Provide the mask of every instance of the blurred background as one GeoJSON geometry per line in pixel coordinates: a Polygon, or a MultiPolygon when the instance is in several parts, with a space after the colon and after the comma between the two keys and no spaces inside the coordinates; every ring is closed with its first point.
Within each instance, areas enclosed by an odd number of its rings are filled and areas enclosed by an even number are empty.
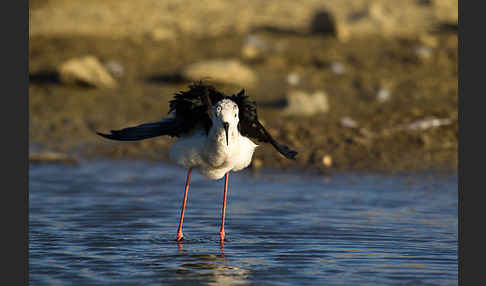
{"type": "Polygon", "coordinates": [[[185,89],[193,81],[203,79],[230,95],[244,88],[249,96],[258,102],[259,115],[266,128],[280,141],[300,151],[297,162],[288,161],[270,147],[263,144],[256,153],[251,168],[296,166],[327,171],[332,169],[399,170],[434,168],[456,168],[458,148],[457,38],[458,24],[457,0],[332,0],[272,1],[236,0],[174,1],[166,0],[114,1],[30,0],[29,60],[30,162],[59,161],[74,162],[82,158],[141,158],[162,161],[167,159],[167,149],[173,139],[164,137],[135,142],[110,142],[95,135],[94,130],[105,131],[161,119],[168,112],[168,102],[176,91],[185,89]]]}
{"type": "Polygon", "coordinates": [[[319,285],[457,285],[457,235],[458,81],[457,76],[458,17],[456,0],[229,0],[138,0],[30,0],[29,71],[29,127],[30,149],[29,184],[29,280],[32,285],[319,285]],[[174,243],[186,171],[165,162],[173,138],[161,137],[135,142],[109,141],[94,134],[159,120],[167,115],[170,100],[176,92],[187,89],[191,82],[202,79],[231,96],[243,89],[257,102],[260,121],[277,140],[299,151],[296,161],[286,159],[265,143],[257,149],[250,169],[231,174],[226,223],[227,242],[220,244],[218,235],[223,191],[222,180],[208,180],[196,172],[192,176],[182,243],[174,243]]]}

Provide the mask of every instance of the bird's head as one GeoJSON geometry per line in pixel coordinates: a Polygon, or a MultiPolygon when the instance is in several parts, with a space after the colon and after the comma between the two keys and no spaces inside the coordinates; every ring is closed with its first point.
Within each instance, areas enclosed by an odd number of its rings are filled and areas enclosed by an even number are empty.
{"type": "Polygon", "coordinates": [[[211,117],[213,125],[218,128],[224,128],[226,136],[226,142],[229,146],[229,129],[233,130],[238,127],[239,118],[238,111],[239,113],[238,105],[233,101],[229,99],[224,99],[214,104],[212,112],[211,117]]]}

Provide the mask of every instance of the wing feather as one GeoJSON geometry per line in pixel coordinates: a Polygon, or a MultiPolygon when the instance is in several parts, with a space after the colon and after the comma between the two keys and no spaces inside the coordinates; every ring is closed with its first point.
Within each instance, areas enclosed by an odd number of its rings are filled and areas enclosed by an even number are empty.
{"type": "Polygon", "coordinates": [[[259,121],[258,118],[256,106],[256,102],[250,101],[248,96],[245,95],[245,90],[241,90],[238,94],[232,96],[229,98],[238,104],[239,110],[239,117],[240,121],[238,126],[240,133],[244,136],[256,139],[261,142],[269,143],[278,151],[288,159],[295,159],[295,157],[298,153],[287,146],[279,143],[274,139],[271,135],[263,126],[259,121]]]}
{"type": "Polygon", "coordinates": [[[129,127],[119,130],[111,130],[110,134],[106,134],[98,132],[95,132],[101,136],[109,139],[121,141],[132,141],[141,140],[154,137],[165,135],[173,136],[177,136],[180,129],[178,122],[173,118],[168,118],[156,122],[146,123],[131,127],[129,127]]]}
{"type": "Polygon", "coordinates": [[[210,113],[212,109],[212,102],[216,102],[224,98],[223,94],[217,91],[214,87],[199,82],[190,85],[189,90],[176,93],[173,98],[169,103],[169,113],[171,116],[160,121],[143,124],[118,130],[112,130],[110,134],[95,132],[99,135],[112,140],[128,141],[141,140],[158,136],[167,135],[175,137],[179,137],[197,128],[203,127],[208,134],[211,124],[210,113]]]}
{"type": "Polygon", "coordinates": [[[169,103],[169,114],[174,115],[160,121],[142,124],[118,130],[112,130],[110,134],[105,134],[97,132],[98,135],[114,140],[129,141],[145,139],[158,136],[166,135],[178,137],[202,126],[208,134],[212,124],[211,119],[212,104],[226,98],[233,100],[239,106],[239,123],[238,128],[241,134],[244,136],[256,139],[261,142],[269,143],[279,152],[287,158],[291,159],[295,159],[297,152],[284,145],[277,142],[258,120],[256,105],[255,101],[250,101],[248,96],[245,95],[245,90],[241,90],[238,94],[230,96],[226,96],[210,85],[204,84],[200,81],[189,86],[189,90],[176,93],[173,98],[169,103]]]}

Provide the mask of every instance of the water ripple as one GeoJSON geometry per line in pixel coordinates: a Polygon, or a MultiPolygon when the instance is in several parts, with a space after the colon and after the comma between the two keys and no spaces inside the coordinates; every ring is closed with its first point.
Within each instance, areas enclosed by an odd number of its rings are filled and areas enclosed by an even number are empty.
{"type": "Polygon", "coordinates": [[[223,246],[218,242],[223,182],[207,180],[194,172],[184,223],[185,240],[181,244],[174,241],[179,216],[185,178],[184,170],[158,163],[101,161],[84,163],[77,166],[37,165],[30,167],[29,200],[30,206],[29,225],[30,285],[306,285],[457,285],[457,178],[455,174],[437,176],[433,174],[401,174],[390,176],[375,174],[342,174],[325,178],[315,175],[268,172],[252,175],[249,171],[231,174],[226,223],[227,240],[223,246]]]}

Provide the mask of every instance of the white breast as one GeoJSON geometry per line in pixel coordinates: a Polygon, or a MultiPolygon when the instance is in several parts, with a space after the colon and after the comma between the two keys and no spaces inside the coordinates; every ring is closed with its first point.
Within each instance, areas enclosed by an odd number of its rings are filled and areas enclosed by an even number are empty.
{"type": "Polygon", "coordinates": [[[233,156],[232,162],[233,161],[234,162],[233,167],[230,171],[238,171],[243,169],[250,165],[254,151],[258,145],[254,144],[251,140],[246,137],[240,136],[239,145],[240,146],[233,156]]]}
{"type": "Polygon", "coordinates": [[[186,168],[191,168],[196,169],[203,175],[212,179],[220,179],[229,171],[238,171],[247,167],[251,162],[254,151],[257,145],[247,138],[237,133],[232,136],[230,146],[226,145],[224,140],[221,140],[220,135],[214,138],[208,137],[202,130],[188,136],[179,138],[169,149],[169,158],[177,164],[186,168]]]}

